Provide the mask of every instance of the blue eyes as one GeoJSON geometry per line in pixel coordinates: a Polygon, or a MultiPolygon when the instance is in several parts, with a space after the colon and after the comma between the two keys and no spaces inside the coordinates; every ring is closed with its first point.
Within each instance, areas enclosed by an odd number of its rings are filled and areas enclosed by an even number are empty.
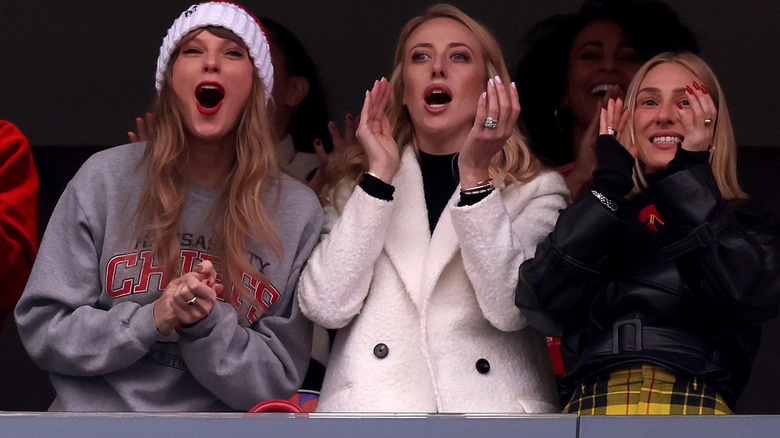
{"type": "MultiPolygon", "coordinates": [[[[464,53],[457,53],[450,55],[451,59],[457,62],[467,62],[471,59],[469,55],[464,53]]],[[[431,59],[430,55],[423,53],[413,53],[411,56],[411,60],[415,62],[422,62],[431,59]]]]}
{"type": "MultiPolygon", "coordinates": [[[[655,100],[651,99],[648,99],[644,100],[640,100],[639,102],[640,106],[657,106],[660,104],[655,100]]],[[[679,106],[689,106],[690,104],[689,100],[685,99],[681,100],[676,104],[679,106]]]]}

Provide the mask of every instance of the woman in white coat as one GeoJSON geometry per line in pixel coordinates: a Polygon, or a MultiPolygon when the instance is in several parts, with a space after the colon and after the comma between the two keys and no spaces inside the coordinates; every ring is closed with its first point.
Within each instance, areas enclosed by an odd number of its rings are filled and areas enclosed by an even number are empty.
{"type": "Polygon", "coordinates": [[[530,328],[512,301],[520,263],[533,255],[535,247],[552,229],[560,209],[565,207],[568,194],[560,175],[544,171],[529,151],[515,126],[520,110],[516,87],[511,83],[497,42],[483,27],[451,5],[435,5],[405,25],[397,46],[392,81],[378,80],[366,95],[357,133],[360,145],[340,151],[331,161],[332,183],[325,187],[327,224],[298,286],[302,311],[319,325],[338,329],[318,406],[318,411],[413,412],[557,412],[555,387],[544,338],[530,328]]]}

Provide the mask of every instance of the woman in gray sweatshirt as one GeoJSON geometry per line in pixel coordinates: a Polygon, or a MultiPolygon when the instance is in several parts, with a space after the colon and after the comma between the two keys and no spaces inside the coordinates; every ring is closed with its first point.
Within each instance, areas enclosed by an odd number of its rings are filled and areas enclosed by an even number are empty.
{"type": "Polygon", "coordinates": [[[247,410],[264,399],[288,398],[297,390],[305,374],[310,352],[311,323],[301,315],[295,294],[300,271],[319,236],[323,216],[316,197],[307,187],[280,172],[275,161],[266,102],[274,83],[268,43],[256,19],[242,7],[231,3],[212,2],[191,6],[173,24],[161,46],[156,75],[157,96],[149,141],[112,148],[90,158],[66,188],[51,218],[26,290],[15,311],[22,341],[37,364],[50,372],[57,396],[50,410],[81,411],[214,411],[247,410]]]}

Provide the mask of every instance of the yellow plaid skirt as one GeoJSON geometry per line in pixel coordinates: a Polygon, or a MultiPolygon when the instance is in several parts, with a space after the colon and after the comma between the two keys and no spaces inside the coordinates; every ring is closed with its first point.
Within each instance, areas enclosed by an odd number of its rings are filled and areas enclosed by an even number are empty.
{"type": "Polygon", "coordinates": [[[703,379],[692,376],[677,375],[662,367],[650,364],[637,363],[605,374],[581,385],[574,391],[571,401],[564,407],[563,412],[585,415],[595,414],[618,415],[673,415],[732,414],[731,410],[714,387],[706,384],[703,379]]]}

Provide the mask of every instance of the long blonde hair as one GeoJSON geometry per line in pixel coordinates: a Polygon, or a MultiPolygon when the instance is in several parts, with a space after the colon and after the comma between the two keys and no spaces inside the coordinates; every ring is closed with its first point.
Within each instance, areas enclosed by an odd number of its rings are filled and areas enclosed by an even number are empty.
{"type": "MultiPolygon", "coordinates": [[[[251,302],[257,301],[240,279],[240,271],[257,278],[266,279],[249,261],[246,244],[248,239],[256,239],[270,247],[279,258],[282,251],[281,241],[262,201],[264,191],[275,184],[279,188],[279,173],[270,132],[272,124],[264,100],[265,86],[255,70],[250,95],[237,127],[233,166],[226,177],[217,200],[208,214],[213,218],[215,254],[221,258],[221,274],[227,291],[233,285],[251,302]]],[[[179,220],[186,200],[188,183],[184,176],[184,169],[189,157],[181,115],[171,84],[171,67],[178,56],[181,45],[205,29],[218,37],[226,38],[245,46],[242,40],[229,30],[217,27],[207,27],[193,31],[180,42],[169,62],[162,87],[153,109],[154,115],[142,163],[145,167],[144,185],[135,214],[135,238],[152,241],[152,250],[169,279],[180,275],[179,220]]],[[[226,302],[230,296],[225,293],[226,302]]]]}
{"type": "MultiPolygon", "coordinates": [[[[447,4],[437,4],[428,8],[423,15],[417,16],[406,23],[401,32],[397,42],[394,58],[394,69],[391,77],[392,93],[387,111],[392,128],[394,138],[401,150],[410,144],[414,145],[414,131],[410,115],[403,101],[404,84],[403,73],[406,61],[405,46],[412,33],[422,24],[436,18],[450,18],[463,24],[474,34],[480,44],[486,67],[484,84],[489,77],[500,76],[503,83],[509,84],[511,80],[500,47],[495,39],[487,29],[454,6],[447,4]]],[[[529,181],[542,169],[541,163],[533,156],[519,130],[516,126],[513,132],[500,153],[496,154],[491,161],[490,173],[494,181],[507,184],[517,181],[529,181]]],[[[343,184],[359,180],[367,169],[367,160],[360,145],[351,145],[335,153],[328,168],[329,182],[325,184],[321,196],[326,197],[333,191],[338,191],[343,184]]]]}
{"type": "MultiPolygon", "coordinates": [[[[721,86],[714,73],[704,60],[692,53],[688,52],[676,53],[666,52],[658,55],[649,60],[638,70],[629,86],[626,97],[626,107],[630,113],[627,132],[621,139],[632,149],[636,143],[636,136],[633,122],[636,105],[637,97],[641,83],[652,68],[664,63],[675,63],[684,67],[700,80],[707,88],[717,109],[717,115],[710,157],[710,161],[713,173],[719,189],[724,199],[744,198],[748,197],[741,189],[738,183],[736,162],[737,156],[737,148],[732,126],[726,102],[721,86]]],[[[641,190],[647,186],[643,164],[638,159],[634,169],[635,192],[641,190]]]]}

